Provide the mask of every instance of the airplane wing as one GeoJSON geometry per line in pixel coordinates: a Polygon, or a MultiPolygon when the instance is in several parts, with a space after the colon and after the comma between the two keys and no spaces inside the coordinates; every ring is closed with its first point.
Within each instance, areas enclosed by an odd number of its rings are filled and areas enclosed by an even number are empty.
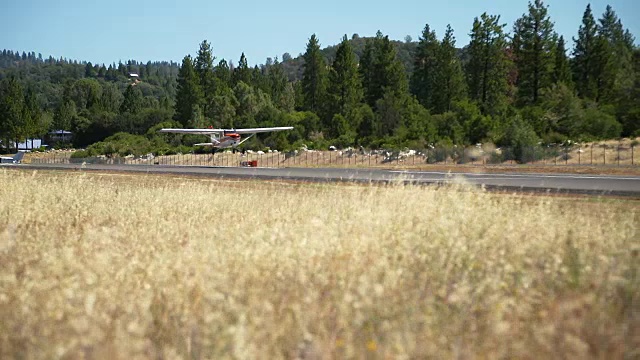
{"type": "Polygon", "coordinates": [[[170,133],[193,134],[209,135],[210,134],[223,133],[227,130],[223,129],[186,129],[168,128],[164,128],[160,130],[159,131],[159,132],[170,133]]]}
{"type": "Polygon", "coordinates": [[[269,127],[267,128],[256,128],[234,129],[182,129],[166,128],[159,130],[159,132],[170,133],[195,134],[207,135],[212,134],[236,133],[239,134],[251,134],[268,132],[290,130],[294,127],[269,127]]]}
{"type": "Polygon", "coordinates": [[[239,134],[251,134],[269,132],[291,130],[294,128],[292,127],[272,127],[268,128],[256,128],[234,129],[225,129],[225,132],[233,132],[239,134]]]}

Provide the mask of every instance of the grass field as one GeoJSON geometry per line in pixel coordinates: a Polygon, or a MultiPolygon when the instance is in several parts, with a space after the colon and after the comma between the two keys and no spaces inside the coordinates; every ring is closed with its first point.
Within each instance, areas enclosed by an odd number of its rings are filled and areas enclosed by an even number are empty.
{"type": "Polygon", "coordinates": [[[160,358],[318,359],[345,358],[413,359],[420,358],[505,358],[630,359],[640,357],[640,210],[637,200],[627,200],[494,194],[460,186],[443,188],[399,186],[319,185],[255,182],[238,182],[143,175],[117,175],[75,172],[39,172],[0,169],[0,358],[90,358],[107,359],[160,358]]]}

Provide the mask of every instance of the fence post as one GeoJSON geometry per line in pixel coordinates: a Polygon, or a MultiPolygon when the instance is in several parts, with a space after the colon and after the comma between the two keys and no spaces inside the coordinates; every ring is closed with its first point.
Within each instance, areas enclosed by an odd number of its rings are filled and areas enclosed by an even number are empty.
{"type": "Polygon", "coordinates": [[[533,151],[532,158],[532,164],[536,164],[537,162],[536,151],[536,147],[538,146],[533,145],[532,148],[532,153],[533,151]]]}
{"type": "Polygon", "coordinates": [[[591,154],[590,166],[591,165],[593,165],[593,145],[594,145],[592,142],[590,149],[591,148],[590,154],[591,154]]]}
{"type": "Polygon", "coordinates": [[[634,165],[634,147],[635,146],[631,145],[631,165],[634,165]]]}
{"type": "Polygon", "coordinates": [[[606,165],[606,144],[603,144],[603,165],[606,165]]]}
{"type": "Polygon", "coordinates": [[[565,147],[565,165],[568,165],[568,147],[565,147]]]}
{"type": "Polygon", "coordinates": [[[618,160],[618,166],[620,166],[620,144],[618,144],[617,151],[617,158],[618,156],[617,162],[618,160]]]}

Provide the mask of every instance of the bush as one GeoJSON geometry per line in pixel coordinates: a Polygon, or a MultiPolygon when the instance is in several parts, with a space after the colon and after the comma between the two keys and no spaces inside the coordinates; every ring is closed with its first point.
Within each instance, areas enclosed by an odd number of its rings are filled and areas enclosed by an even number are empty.
{"type": "Polygon", "coordinates": [[[86,150],[78,150],[74,152],[73,152],[70,157],[73,159],[82,158],[86,158],[91,156],[90,153],[86,150]]]}
{"type": "Polygon", "coordinates": [[[584,114],[584,123],[583,133],[588,134],[601,139],[607,139],[616,138],[620,136],[622,132],[622,125],[616,120],[614,116],[604,112],[596,108],[588,108],[584,114]]]}
{"type": "Polygon", "coordinates": [[[502,143],[507,146],[513,151],[512,158],[508,158],[505,153],[505,160],[515,160],[522,164],[534,160],[533,153],[530,149],[536,146],[540,141],[532,126],[524,121],[520,116],[516,116],[511,122],[506,131],[502,143]]]}

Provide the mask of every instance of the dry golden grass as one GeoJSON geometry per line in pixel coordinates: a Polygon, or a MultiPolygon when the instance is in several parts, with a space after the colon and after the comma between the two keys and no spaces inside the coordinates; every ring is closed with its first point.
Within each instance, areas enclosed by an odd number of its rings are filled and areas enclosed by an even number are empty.
{"type": "Polygon", "coordinates": [[[242,359],[315,358],[637,358],[640,354],[640,269],[637,201],[541,197],[526,195],[498,195],[462,187],[440,188],[392,186],[311,185],[253,182],[227,182],[142,175],[133,176],[0,170],[0,358],[238,358],[242,359]]]}

